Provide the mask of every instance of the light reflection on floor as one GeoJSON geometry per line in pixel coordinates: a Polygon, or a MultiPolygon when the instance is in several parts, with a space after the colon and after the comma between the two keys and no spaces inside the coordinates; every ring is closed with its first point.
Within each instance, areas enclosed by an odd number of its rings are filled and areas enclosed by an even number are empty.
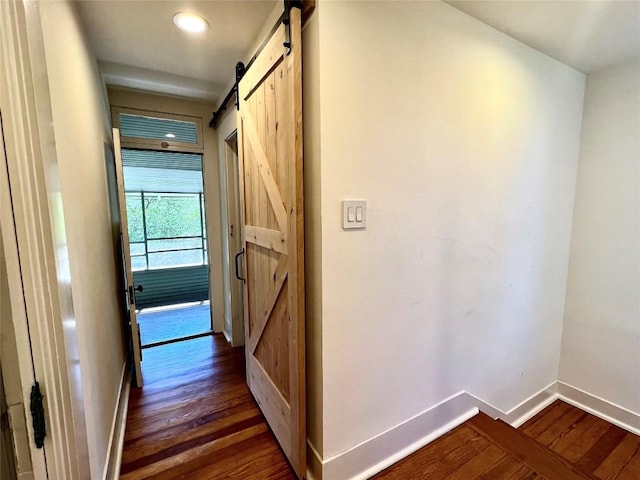
{"type": "Polygon", "coordinates": [[[150,344],[203,333],[211,330],[210,307],[209,302],[168,306],[150,309],[144,309],[138,313],[137,317],[141,335],[141,342],[143,346],[150,344]]]}

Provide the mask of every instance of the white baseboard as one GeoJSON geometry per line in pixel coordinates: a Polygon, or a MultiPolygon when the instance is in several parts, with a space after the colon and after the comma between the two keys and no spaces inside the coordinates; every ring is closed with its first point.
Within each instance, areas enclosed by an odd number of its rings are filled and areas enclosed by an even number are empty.
{"type": "Polygon", "coordinates": [[[336,456],[324,460],[310,443],[308,449],[309,473],[308,477],[317,480],[324,478],[333,480],[350,479],[360,480],[368,478],[407,456],[443,435],[475,415],[480,411],[494,418],[499,418],[515,427],[520,425],[557,399],[556,381],[549,385],[506,412],[499,409],[467,392],[461,392],[449,398],[396,426],[336,456]]]}
{"type": "Polygon", "coordinates": [[[112,425],[104,472],[102,478],[105,480],[118,480],[120,471],[128,408],[129,395],[131,384],[131,369],[127,361],[124,366],[121,378],[119,394],[112,425]]]}
{"type": "Polygon", "coordinates": [[[475,403],[482,412],[496,419],[498,418],[503,421],[516,428],[534,416],[549,405],[558,398],[557,391],[557,383],[555,381],[532,395],[511,409],[505,412],[471,394],[468,394],[474,399],[475,403]]]}
{"type": "Polygon", "coordinates": [[[585,391],[562,382],[558,380],[557,384],[558,398],[578,408],[594,415],[635,434],[640,436],[640,414],[634,412],[585,391]]]}
{"type": "Polygon", "coordinates": [[[307,480],[322,480],[322,469],[323,467],[322,462],[322,457],[311,441],[307,437],[307,480]]]}
{"type": "Polygon", "coordinates": [[[498,418],[517,428],[559,398],[564,401],[640,436],[640,415],[589,393],[559,381],[555,381],[511,409],[505,412],[467,392],[461,392],[453,396],[388,430],[346,451],[324,460],[315,447],[309,442],[307,451],[308,465],[307,478],[311,480],[320,480],[324,478],[332,480],[352,479],[357,480],[369,478],[463,423],[480,411],[494,418],[498,418]]]}
{"type": "MultiPolygon", "coordinates": [[[[479,409],[472,403],[472,398],[463,391],[453,396],[392,428],[348,450],[330,458],[321,461],[321,478],[334,480],[351,479],[367,479],[451,430],[477,414],[479,409]]],[[[313,472],[314,478],[318,478],[317,472],[313,472]]]]}
{"type": "Polygon", "coordinates": [[[228,333],[226,329],[223,329],[222,333],[229,344],[232,344],[232,340],[229,333],[228,333]]]}

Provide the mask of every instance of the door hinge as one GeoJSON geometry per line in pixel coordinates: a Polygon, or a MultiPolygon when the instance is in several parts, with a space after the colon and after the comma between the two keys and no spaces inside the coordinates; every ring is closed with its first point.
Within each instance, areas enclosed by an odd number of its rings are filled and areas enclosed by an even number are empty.
{"type": "Polygon", "coordinates": [[[32,417],[32,422],[34,434],[34,440],[37,448],[40,449],[44,447],[44,439],[46,435],[46,428],[44,411],[43,396],[40,390],[39,383],[36,381],[31,391],[30,400],[30,409],[32,417]]]}
{"type": "Polygon", "coordinates": [[[0,431],[3,432],[8,431],[10,428],[9,416],[8,412],[5,412],[0,415],[0,431]]]}

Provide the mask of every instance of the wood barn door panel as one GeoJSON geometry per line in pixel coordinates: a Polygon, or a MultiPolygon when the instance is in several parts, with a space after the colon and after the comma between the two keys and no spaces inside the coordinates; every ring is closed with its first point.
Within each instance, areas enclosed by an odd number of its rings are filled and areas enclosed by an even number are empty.
{"type": "Polygon", "coordinates": [[[243,233],[247,284],[245,290],[245,345],[247,368],[247,381],[252,392],[297,475],[301,479],[306,473],[305,391],[303,245],[301,82],[301,53],[300,10],[293,8],[291,12],[290,34],[284,24],[278,28],[239,84],[239,102],[238,133],[241,174],[243,233]],[[292,42],[289,51],[284,42],[292,42]]]}
{"type": "Polygon", "coordinates": [[[288,369],[279,367],[288,363],[289,350],[288,331],[288,312],[287,307],[288,299],[287,284],[285,282],[274,305],[273,309],[261,335],[262,339],[257,343],[256,348],[253,354],[256,359],[262,366],[278,389],[285,400],[289,403],[290,397],[290,379],[288,373],[288,369]]]}

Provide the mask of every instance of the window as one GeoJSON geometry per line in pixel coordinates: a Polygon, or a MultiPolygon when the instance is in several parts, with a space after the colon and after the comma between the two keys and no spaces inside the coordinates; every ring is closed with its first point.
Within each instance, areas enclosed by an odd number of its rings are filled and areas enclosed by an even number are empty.
{"type": "Polygon", "coordinates": [[[195,122],[156,118],[145,116],[121,113],[120,116],[120,131],[123,136],[128,137],[187,143],[193,144],[197,144],[197,131],[195,122]]]}
{"type": "Polygon", "coordinates": [[[202,193],[134,192],[126,192],[126,202],[132,266],[134,271],[191,266],[207,264],[206,233],[204,222],[204,205],[202,193]]]}
{"type": "Polygon", "coordinates": [[[203,149],[202,132],[202,122],[201,118],[116,107],[113,107],[112,111],[114,126],[119,128],[123,145],[138,148],[153,148],[159,150],[194,152],[202,153],[203,149]]]}

